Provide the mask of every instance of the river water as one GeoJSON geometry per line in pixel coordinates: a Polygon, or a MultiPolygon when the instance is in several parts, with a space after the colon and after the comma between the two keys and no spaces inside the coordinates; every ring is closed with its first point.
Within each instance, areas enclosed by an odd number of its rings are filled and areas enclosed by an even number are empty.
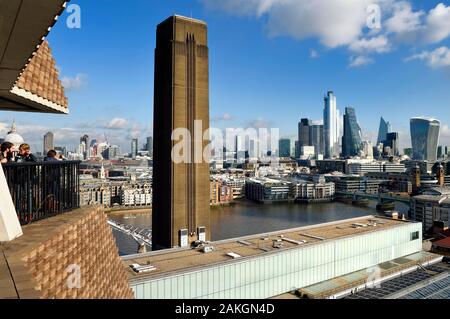
{"type": "MultiPolygon", "coordinates": [[[[264,205],[246,201],[240,201],[232,206],[217,207],[211,208],[211,228],[213,241],[263,233],[340,220],[370,215],[376,215],[376,202],[371,202],[370,207],[359,207],[338,202],[311,204],[293,204],[284,203],[280,204],[264,205]]],[[[115,214],[108,217],[122,224],[137,226],[142,228],[151,229],[151,213],[144,214],[115,214]]],[[[123,255],[133,254],[137,252],[137,245],[129,236],[114,231],[120,254],[123,255]]],[[[403,214],[407,214],[408,208],[405,204],[398,204],[396,209],[403,214]]]]}

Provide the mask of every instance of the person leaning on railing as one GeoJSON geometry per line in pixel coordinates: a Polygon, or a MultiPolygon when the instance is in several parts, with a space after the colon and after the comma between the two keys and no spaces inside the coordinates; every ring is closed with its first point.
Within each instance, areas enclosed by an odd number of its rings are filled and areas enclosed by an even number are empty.
{"type": "Polygon", "coordinates": [[[52,150],[48,151],[47,155],[44,159],[45,162],[55,162],[59,161],[57,157],[57,152],[55,150],[52,150]]]}
{"type": "Polygon", "coordinates": [[[21,144],[19,148],[19,152],[16,158],[15,162],[17,163],[36,162],[37,162],[37,158],[31,153],[31,149],[29,145],[27,144],[21,144]]]}
{"type": "Polygon", "coordinates": [[[3,164],[8,163],[13,161],[13,156],[14,146],[12,143],[8,142],[5,142],[1,144],[0,149],[0,163],[3,164]]]}

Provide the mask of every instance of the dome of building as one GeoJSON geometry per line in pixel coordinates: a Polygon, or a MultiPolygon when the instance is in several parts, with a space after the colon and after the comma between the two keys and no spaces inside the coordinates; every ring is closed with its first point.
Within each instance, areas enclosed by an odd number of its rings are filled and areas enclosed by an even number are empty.
{"type": "Polygon", "coordinates": [[[9,142],[15,145],[16,148],[19,148],[22,143],[23,145],[24,141],[23,137],[19,134],[18,135],[17,130],[15,122],[13,122],[11,129],[11,130],[6,136],[4,140],[5,142],[9,142]]]}

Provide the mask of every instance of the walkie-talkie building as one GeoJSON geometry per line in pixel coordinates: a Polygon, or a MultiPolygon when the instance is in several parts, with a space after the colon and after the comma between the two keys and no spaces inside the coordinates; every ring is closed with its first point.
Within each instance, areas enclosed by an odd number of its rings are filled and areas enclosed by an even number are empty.
{"type": "Polygon", "coordinates": [[[431,162],[437,161],[437,150],[439,138],[440,128],[440,121],[435,119],[429,118],[418,117],[410,119],[411,139],[413,151],[413,159],[418,160],[425,160],[431,162]]]}

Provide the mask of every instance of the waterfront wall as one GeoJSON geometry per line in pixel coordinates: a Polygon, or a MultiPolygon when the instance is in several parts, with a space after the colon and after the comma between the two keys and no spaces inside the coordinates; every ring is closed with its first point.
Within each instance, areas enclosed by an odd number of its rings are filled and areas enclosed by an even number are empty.
{"type": "MultiPolygon", "coordinates": [[[[3,255],[3,262],[5,271],[2,275],[10,288],[7,294],[5,290],[3,297],[26,299],[34,298],[79,299],[100,299],[133,298],[133,293],[128,284],[127,278],[110,228],[103,210],[99,207],[88,207],[60,215],[22,227],[25,235],[11,242],[0,244],[0,255],[3,255]]],[[[2,290],[0,286],[0,297],[2,290]]]]}
{"type": "Polygon", "coordinates": [[[291,249],[260,256],[243,258],[239,260],[197,269],[189,269],[172,275],[168,274],[158,277],[136,280],[130,282],[136,298],[141,299],[205,299],[209,298],[220,299],[253,299],[268,298],[380,264],[394,259],[413,254],[422,250],[421,223],[405,223],[400,226],[334,240],[327,240],[314,245],[291,249]],[[411,235],[418,232],[419,237],[417,239],[411,235]]]}

